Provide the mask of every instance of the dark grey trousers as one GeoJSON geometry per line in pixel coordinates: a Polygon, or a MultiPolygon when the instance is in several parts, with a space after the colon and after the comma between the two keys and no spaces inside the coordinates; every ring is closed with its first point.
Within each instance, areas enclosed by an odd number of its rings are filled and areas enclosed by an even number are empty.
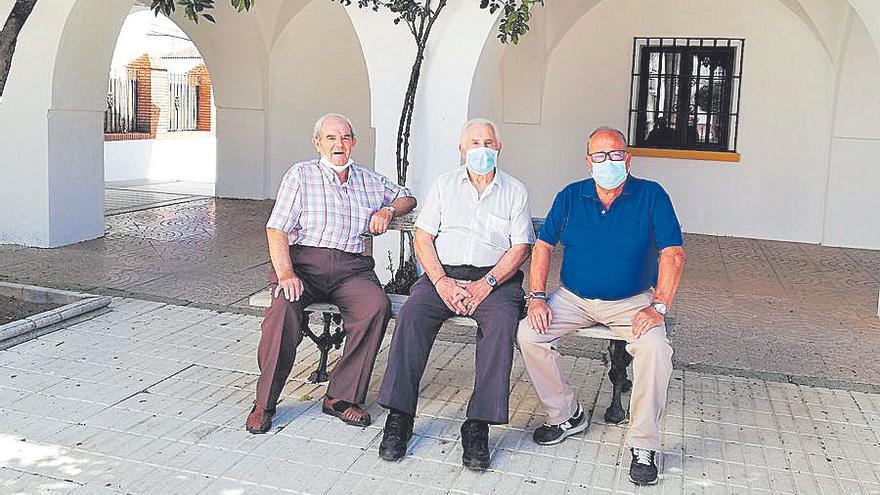
{"type": "MultiPolygon", "coordinates": [[[[475,311],[473,317],[477,321],[474,390],[468,405],[467,418],[486,421],[492,424],[504,424],[508,422],[511,367],[517,328],[524,303],[524,293],[522,289],[523,273],[519,270],[512,278],[494,289],[475,311]]],[[[423,275],[412,287],[410,296],[397,317],[386,370],[377,400],[382,406],[415,415],[420,384],[431,350],[442,323],[456,314],[446,306],[427,277],[423,275]]],[[[466,280],[477,280],[485,275],[492,267],[443,266],[449,277],[466,280]]]]}

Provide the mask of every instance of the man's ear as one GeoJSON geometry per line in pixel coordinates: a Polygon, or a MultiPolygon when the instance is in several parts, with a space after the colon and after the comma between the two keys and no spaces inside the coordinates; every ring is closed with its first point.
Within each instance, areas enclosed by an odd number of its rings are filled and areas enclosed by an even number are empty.
{"type": "Polygon", "coordinates": [[[319,145],[320,141],[318,137],[314,137],[312,141],[313,144],[317,153],[320,155],[322,155],[321,150],[319,145]]]}
{"type": "Polygon", "coordinates": [[[631,168],[632,155],[631,152],[627,151],[626,160],[626,168],[628,174],[631,168]]]}

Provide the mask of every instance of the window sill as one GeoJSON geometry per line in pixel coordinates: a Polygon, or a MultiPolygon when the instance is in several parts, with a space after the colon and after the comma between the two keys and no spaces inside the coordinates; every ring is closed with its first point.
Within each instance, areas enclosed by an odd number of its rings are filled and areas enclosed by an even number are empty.
{"type": "Polygon", "coordinates": [[[732,162],[740,162],[740,154],[736,152],[723,152],[707,151],[685,150],[646,148],[629,148],[633,156],[646,157],[694,160],[732,162]]]}

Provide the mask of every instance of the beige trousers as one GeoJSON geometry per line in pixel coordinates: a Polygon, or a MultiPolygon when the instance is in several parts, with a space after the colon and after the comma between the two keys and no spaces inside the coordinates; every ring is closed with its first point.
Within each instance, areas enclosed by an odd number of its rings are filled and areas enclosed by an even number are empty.
{"type": "Polygon", "coordinates": [[[548,302],[552,312],[552,321],[547,333],[541,334],[532,329],[527,319],[522,320],[519,325],[517,338],[529,376],[544,407],[550,424],[560,424],[573,416],[577,408],[577,400],[573,390],[564,374],[561,357],[555,345],[560,338],[580,328],[602,323],[627,342],[626,350],[633,356],[634,377],[630,403],[630,424],[627,444],[631,447],[660,451],[660,419],[664,409],[672,370],[672,349],[667,339],[665,325],[654,327],[638,339],[633,336],[630,326],[635,313],[650,305],[653,291],[649,290],[626,299],[615,301],[607,301],[582,298],[561,286],[550,294],[548,302]]]}

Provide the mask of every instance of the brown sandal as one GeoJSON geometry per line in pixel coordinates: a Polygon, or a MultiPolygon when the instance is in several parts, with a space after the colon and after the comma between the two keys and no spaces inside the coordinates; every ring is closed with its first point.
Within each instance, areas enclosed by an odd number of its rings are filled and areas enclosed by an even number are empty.
{"type": "Polygon", "coordinates": [[[329,415],[339,418],[343,422],[354,426],[365,427],[371,425],[371,416],[357,405],[340,399],[334,400],[328,396],[325,396],[322,406],[322,412],[329,415]]]}

